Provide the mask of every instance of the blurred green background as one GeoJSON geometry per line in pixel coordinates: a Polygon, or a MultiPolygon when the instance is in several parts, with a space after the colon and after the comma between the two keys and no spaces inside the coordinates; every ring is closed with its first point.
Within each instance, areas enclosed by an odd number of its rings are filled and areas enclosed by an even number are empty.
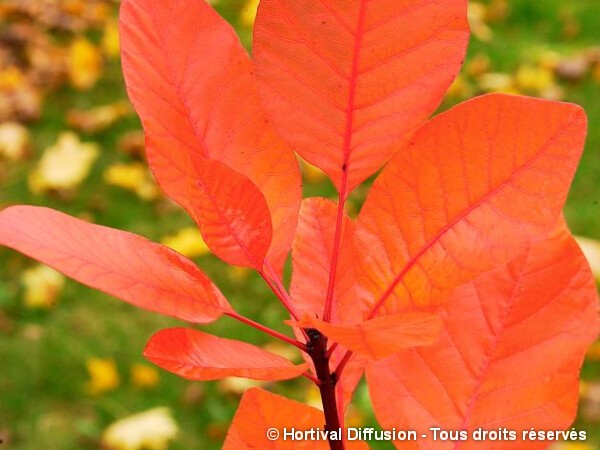
{"type": "MultiPolygon", "coordinates": [[[[131,231],[164,243],[195,259],[242,313],[282,330],[283,310],[258,277],[249,271],[227,267],[209,253],[188,217],[160,194],[145,166],[140,125],[127,100],[119,65],[117,23],[118,0],[0,0],[0,208],[17,203],[46,205],[95,222],[131,231]]],[[[171,420],[158,412],[151,428],[165,431],[166,437],[177,427],[178,434],[168,445],[169,449],[219,449],[242,392],[253,383],[237,380],[192,384],[155,368],[140,357],[145,342],[154,331],[179,323],[141,310],[83,287],[7,249],[0,249],[0,440],[0,447],[17,450],[62,449],[97,449],[107,445],[105,431],[114,421],[161,406],[171,408],[171,420]]],[[[469,16],[473,31],[468,57],[460,76],[451,88],[442,109],[483,92],[512,92],[580,103],[588,112],[590,127],[586,150],[566,207],[567,220],[575,234],[600,240],[600,2],[596,0],[484,0],[470,3],[469,16]]],[[[575,426],[591,433],[587,443],[555,445],[556,449],[600,450],[600,348],[596,344],[589,352],[582,377],[580,413],[575,426]]],[[[213,5],[236,27],[244,44],[249,47],[257,0],[214,0],[213,5]]],[[[208,327],[220,335],[265,344],[270,340],[226,318],[208,327]]],[[[275,391],[306,402],[319,403],[317,394],[304,379],[270,386],[275,391]]],[[[303,164],[305,195],[333,195],[333,188],[317,169],[303,164]]],[[[374,423],[364,385],[356,394],[356,405],[349,414],[354,425],[374,423]]],[[[351,208],[358,211],[367,189],[360,189],[353,198],[351,208]]],[[[149,433],[147,447],[159,449],[166,441],[149,433]]],[[[142,442],[128,446],[117,438],[116,449],[141,449],[142,442]]],[[[273,351],[287,351],[271,343],[273,351]]],[[[374,448],[392,448],[386,443],[374,448]]]]}

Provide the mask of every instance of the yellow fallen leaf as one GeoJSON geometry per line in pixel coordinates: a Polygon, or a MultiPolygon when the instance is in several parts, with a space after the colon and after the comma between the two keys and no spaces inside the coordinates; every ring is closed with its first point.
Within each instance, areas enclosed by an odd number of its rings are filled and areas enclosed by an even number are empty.
{"type": "Polygon", "coordinates": [[[164,237],[161,241],[162,244],[167,246],[189,258],[195,258],[210,253],[210,250],[204,241],[199,231],[196,227],[187,227],[182,229],[175,234],[164,237]]]}
{"type": "Polygon", "coordinates": [[[24,75],[20,69],[14,66],[7,66],[9,67],[0,70],[0,91],[5,91],[10,90],[21,87],[25,83],[25,79],[24,75]]]}
{"type": "Polygon", "coordinates": [[[468,4],[468,21],[474,36],[479,40],[483,42],[490,42],[493,36],[491,28],[487,25],[486,20],[487,10],[486,5],[482,4],[482,3],[470,1],[468,4]]]}
{"type": "Polygon", "coordinates": [[[104,173],[104,179],[107,184],[120,187],[135,192],[141,198],[145,200],[152,200],[158,197],[160,192],[158,188],[146,166],[138,162],[132,163],[116,163],[107,168],[104,173]]]}
{"type": "Polygon", "coordinates": [[[92,358],[86,362],[86,365],[90,379],[87,384],[87,391],[92,395],[97,395],[116,389],[120,383],[120,378],[114,360],[110,359],[92,358]]]}
{"type": "Polygon", "coordinates": [[[575,238],[586,258],[587,259],[593,274],[596,280],[600,282],[600,241],[595,240],[587,237],[576,236],[575,238]]]}
{"type": "Polygon", "coordinates": [[[0,125],[0,157],[5,158],[10,161],[17,161],[23,159],[29,153],[30,147],[30,134],[26,127],[19,123],[15,122],[6,122],[1,124],[0,125]]]}
{"type": "Polygon", "coordinates": [[[243,26],[250,28],[253,26],[256,16],[258,7],[260,0],[247,0],[245,4],[240,13],[240,21],[243,26]]]}
{"type": "Polygon", "coordinates": [[[102,67],[102,58],[98,49],[89,41],[82,37],[78,37],[71,43],[68,53],[68,74],[72,85],[78,89],[85,90],[91,88],[97,81],[101,75],[102,67]]]}
{"type": "Polygon", "coordinates": [[[538,65],[546,69],[555,70],[562,60],[562,56],[558,53],[554,51],[548,50],[544,50],[537,58],[538,65]]]}
{"type": "Polygon", "coordinates": [[[104,432],[102,436],[102,446],[111,450],[165,450],[168,446],[169,442],[175,438],[178,433],[178,426],[172,417],[169,409],[164,407],[158,407],[144,412],[132,415],[111,424],[104,432]]]}
{"type": "Polygon", "coordinates": [[[582,397],[586,397],[588,393],[590,388],[589,383],[584,380],[580,380],[579,387],[579,396],[582,397]]]}
{"type": "Polygon", "coordinates": [[[158,385],[160,378],[159,372],[153,367],[143,364],[137,363],[132,365],[130,373],[131,383],[136,387],[142,389],[152,388],[158,385]]]}
{"type": "Polygon", "coordinates": [[[129,115],[132,111],[129,103],[124,101],[120,101],[112,104],[100,106],[87,110],[73,109],[67,112],[67,123],[72,127],[85,132],[95,132],[103,130],[109,127],[125,116],[129,115]]]}
{"type": "Polygon", "coordinates": [[[243,378],[233,377],[226,377],[218,382],[218,387],[219,391],[223,393],[232,394],[240,396],[248,389],[252,387],[260,387],[265,385],[264,381],[255,380],[243,378]]]}
{"type": "Polygon", "coordinates": [[[518,70],[515,79],[517,86],[521,90],[539,94],[555,85],[555,79],[553,71],[545,67],[539,66],[523,65],[518,70]]]}
{"type": "Polygon", "coordinates": [[[39,194],[49,190],[64,190],[76,188],[87,176],[93,163],[99,155],[100,150],[98,145],[94,143],[83,143],[79,140],[78,136],[71,132],[62,132],[59,137],[56,144],[46,149],[36,168],[30,175],[28,180],[30,189],[33,193],[39,194]]]}
{"type": "Polygon", "coordinates": [[[106,23],[104,28],[102,40],[101,44],[103,52],[107,57],[112,58],[117,58],[120,53],[120,46],[118,24],[116,20],[111,20],[106,23]]]}
{"type": "Polygon", "coordinates": [[[489,72],[491,64],[490,59],[488,55],[482,53],[478,53],[466,64],[465,69],[468,75],[475,77],[479,76],[485,73],[489,72]]]}
{"type": "Polygon", "coordinates": [[[496,92],[512,94],[518,94],[519,92],[514,85],[514,80],[510,75],[501,73],[495,73],[486,73],[478,77],[477,81],[480,88],[485,92],[496,92]]]}
{"type": "Polygon", "coordinates": [[[559,101],[563,100],[566,95],[565,90],[561,85],[555,84],[538,93],[538,95],[543,98],[548,100],[559,101]]]}
{"type": "Polygon", "coordinates": [[[21,276],[21,282],[25,289],[24,296],[24,301],[27,308],[39,308],[48,309],[54,306],[65,284],[65,277],[55,270],[47,266],[40,264],[23,272],[21,276]]]}

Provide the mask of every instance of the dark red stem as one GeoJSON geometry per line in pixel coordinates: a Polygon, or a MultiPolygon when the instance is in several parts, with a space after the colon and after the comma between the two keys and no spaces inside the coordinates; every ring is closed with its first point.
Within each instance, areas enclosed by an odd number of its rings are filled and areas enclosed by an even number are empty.
{"type": "MultiPolygon", "coordinates": [[[[338,380],[335,374],[331,372],[329,362],[329,357],[327,353],[327,338],[315,329],[309,329],[305,331],[309,338],[309,342],[307,343],[308,353],[312,359],[319,382],[319,388],[322,400],[325,419],[325,429],[330,432],[337,432],[342,429],[337,407],[335,388],[338,380]]],[[[331,450],[344,450],[345,448],[343,439],[337,440],[329,439],[329,445],[331,450]]]]}

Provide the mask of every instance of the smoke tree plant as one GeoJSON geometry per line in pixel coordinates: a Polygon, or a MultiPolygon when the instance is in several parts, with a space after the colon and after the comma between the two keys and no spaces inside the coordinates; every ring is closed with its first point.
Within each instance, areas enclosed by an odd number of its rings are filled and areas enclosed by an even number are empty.
{"type": "Polygon", "coordinates": [[[255,25],[252,60],[241,45],[234,31],[204,0],[122,0],[120,22],[123,67],[129,95],[145,129],[148,162],[162,190],[192,216],[213,253],[229,264],[256,269],[290,315],[288,335],[238,313],[199,267],[176,252],[131,233],[84,222],[56,211],[35,206],[12,206],[0,212],[0,243],[38,260],[87,285],[143,308],[201,325],[227,315],[300,349],[306,361],[298,365],[253,345],[188,328],[163,329],[150,338],[143,355],[162,368],[194,381],[236,376],[264,380],[284,380],[304,376],[319,387],[324,411],[257,389],[246,391],[226,438],[223,449],[366,449],[366,441],[341,439],[333,432],[344,428],[344,414],[359,380],[365,373],[375,414],[383,429],[416,430],[418,440],[394,443],[401,449],[532,449],[548,447],[549,440],[522,439],[522,430],[565,430],[575,417],[582,357],[598,331],[597,291],[588,266],[562,218],[562,209],[585,142],[586,115],[577,105],[498,93],[474,98],[430,119],[464,60],[469,35],[466,0],[261,0],[255,25]],[[302,198],[300,173],[294,152],[326,172],[338,192],[337,202],[324,198],[302,198]],[[381,169],[356,220],[346,215],[345,204],[355,188],[381,169]],[[328,430],[328,439],[296,442],[267,435],[268,429],[328,430]],[[469,434],[478,429],[515,430],[517,440],[477,441],[469,434]],[[430,428],[467,432],[469,439],[435,440],[430,428]],[[293,274],[289,288],[284,285],[282,272],[291,249],[293,274]]]}

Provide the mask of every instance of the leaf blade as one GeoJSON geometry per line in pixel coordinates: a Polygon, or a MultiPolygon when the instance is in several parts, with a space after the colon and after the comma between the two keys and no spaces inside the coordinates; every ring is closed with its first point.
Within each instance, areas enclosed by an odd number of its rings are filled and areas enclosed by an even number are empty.
{"type": "Polygon", "coordinates": [[[263,380],[282,380],[294,378],[299,376],[308,369],[306,364],[296,366],[286,359],[255,346],[245,342],[232,340],[185,328],[171,328],[159,331],[152,336],[144,350],[144,357],[160,367],[189,380],[215,380],[227,377],[234,376],[263,380]]]}
{"type": "MultiPolygon", "coordinates": [[[[337,205],[328,199],[317,197],[305,198],[301,204],[298,224],[292,248],[292,256],[293,270],[290,290],[291,298],[298,307],[300,316],[321,317],[325,308],[325,293],[328,287],[337,215],[337,205]]],[[[357,283],[354,274],[355,257],[354,234],[354,223],[345,213],[342,224],[340,252],[332,300],[332,318],[334,322],[353,323],[362,319],[357,283]]],[[[362,376],[366,362],[358,358],[354,358],[345,371],[345,375],[336,385],[336,396],[338,403],[338,411],[344,412],[362,376]]],[[[345,353],[345,349],[340,347],[332,354],[331,365],[334,369],[345,353]]],[[[312,360],[303,352],[303,356],[312,369],[312,360]]],[[[303,337],[299,329],[294,328],[299,340],[303,337]]]]}
{"type": "MultiPolygon", "coordinates": [[[[564,227],[558,227],[547,240],[536,244],[523,255],[492,273],[485,274],[455,291],[450,301],[443,307],[447,313],[444,332],[439,342],[431,347],[414,349],[368,367],[367,378],[378,419],[383,427],[396,426],[425,431],[431,426],[455,430],[495,429],[504,427],[519,432],[516,441],[495,442],[496,447],[503,450],[523,448],[520,430],[559,430],[568,427],[575,416],[578,393],[578,376],[585,352],[598,334],[598,300],[596,288],[588,266],[581,252],[564,227]],[[405,408],[393,411],[389,406],[397,396],[403,397],[405,408]],[[385,393],[376,386],[386,385],[385,393]],[[516,366],[527,370],[514,371],[516,366]]],[[[428,440],[410,445],[406,448],[448,448],[450,444],[428,440]]],[[[449,447],[464,450],[478,448],[476,441],[455,442],[449,447]]],[[[527,442],[528,448],[545,448],[547,442],[527,442]]]]}
{"type": "Polygon", "coordinates": [[[192,214],[199,226],[206,243],[214,253],[229,264],[250,267],[261,270],[271,243],[273,229],[268,206],[263,195],[249,179],[217,161],[209,160],[199,160],[197,164],[199,177],[188,190],[192,205],[192,214]]]}
{"type": "Polygon", "coordinates": [[[442,326],[442,319],[437,315],[432,313],[407,312],[398,314],[387,315],[355,324],[341,324],[324,322],[313,318],[308,318],[302,323],[303,327],[314,328],[320,331],[331,340],[338,343],[347,349],[368,360],[380,360],[407,349],[414,347],[432,345],[438,339],[442,326]]]}
{"type": "Polygon", "coordinates": [[[27,206],[12,206],[0,212],[0,244],[14,249],[44,263],[86,285],[122,299],[127,302],[139,307],[194,323],[207,323],[215,320],[231,308],[216,286],[189,260],[167,247],[154,243],[134,234],[85,222],[48,208],[27,206]]]}
{"type": "Polygon", "coordinates": [[[161,188],[189,212],[193,209],[187,189],[198,177],[193,164],[201,158],[219,161],[248,178],[263,193],[271,213],[274,233],[267,257],[280,272],[290,247],[301,197],[298,164],[292,152],[275,134],[262,109],[252,73],[252,64],[233,30],[206,2],[199,0],[124,0],[121,7],[120,24],[123,69],[128,92],[145,129],[148,160],[161,188]]]}
{"type": "Polygon", "coordinates": [[[311,1],[263,0],[259,6],[254,33],[254,52],[258,79],[265,105],[279,131],[302,157],[323,170],[332,178],[339,192],[346,193],[378,169],[435,109],[461,66],[468,38],[466,11],[467,1],[453,0],[444,2],[387,0],[372,4],[365,0],[350,2],[339,0],[311,1]]]}
{"type": "Polygon", "coordinates": [[[430,309],[440,304],[451,288],[514,258],[525,245],[547,234],[562,209],[585,139],[586,124],[585,113],[575,105],[521,97],[496,94],[472,99],[433,119],[416,134],[409,145],[391,161],[373,186],[358,219],[357,232],[360,245],[371,250],[370,257],[362,261],[361,280],[372,314],[397,312],[412,307],[430,309]],[[505,158],[507,150],[514,158],[505,158]]]}
{"type": "MultiPolygon", "coordinates": [[[[305,404],[270,393],[259,388],[252,388],[245,392],[227,435],[223,450],[275,449],[280,450],[296,449],[311,450],[328,450],[329,446],[326,440],[319,439],[295,441],[289,438],[285,441],[282,436],[284,429],[308,430],[315,429],[324,430],[324,417],[323,412],[305,404]],[[267,438],[267,431],[270,427],[278,430],[281,436],[273,441],[267,438]]],[[[368,445],[360,441],[351,441],[346,443],[346,447],[350,450],[368,450],[368,445]]]]}
{"type": "MultiPolygon", "coordinates": [[[[300,313],[314,317],[321,317],[325,308],[325,299],[323,294],[328,288],[333,252],[333,245],[337,216],[337,205],[331,201],[320,197],[305,198],[301,205],[298,224],[292,248],[293,271],[290,292],[292,299],[299,309],[300,313]]],[[[333,320],[345,322],[359,320],[362,316],[360,309],[356,282],[354,276],[354,223],[345,213],[342,223],[340,251],[333,295],[333,320]]]]}

